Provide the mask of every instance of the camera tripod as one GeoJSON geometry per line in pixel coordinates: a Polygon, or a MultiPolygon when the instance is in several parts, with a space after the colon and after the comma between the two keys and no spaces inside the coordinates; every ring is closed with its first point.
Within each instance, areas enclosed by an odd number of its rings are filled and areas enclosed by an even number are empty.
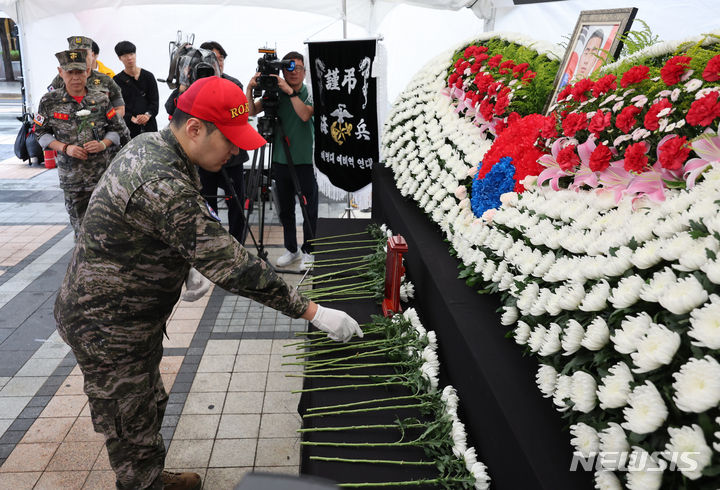
{"type": "MultiPolygon", "coordinates": [[[[309,214],[307,208],[308,201],[301,188],[289,147],[287,139],[277,116],[263,116],[258,119],[258,131],[268,142],[254,152],[251,167],[246,185],[246,200],[244,208],[246,212],[242,236],[244,244],[249,233],[259,257],[269,263],[264,243],[265,213],[265,203],[270,197],[270,184],[272,177],[273,134],[279,135],[283,145],[295,194],[298,199],[305,222],[310,223],[309,214]],[[260,198],[258,221],[258,228],[259,238],[255,237],[250,226],[250,221],[255,201],[260,198]]],[[[278,272],[300,274],[304,274],[307,272],[289,269],[278,269],[270,264],[278,272]]],[[[312,227],[310,226],[310,238],[314,238],[312,227]]]]}

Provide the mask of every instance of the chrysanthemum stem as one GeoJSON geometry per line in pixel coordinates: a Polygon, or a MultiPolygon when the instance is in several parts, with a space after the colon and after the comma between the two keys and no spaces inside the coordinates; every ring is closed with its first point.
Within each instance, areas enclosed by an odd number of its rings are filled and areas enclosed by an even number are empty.
{"type": "Polygon", "coordinates": [[[344,410],[323,412],[304,414],[302,418],[320,417],[330,415],[360,413],[381,411],[398,409],[415,408],[420,408],[432,405],[429,401],[417,404],[393,405],[374,407],[369,407],[357,409],[344,410]]]}
{"type": "Polygon", "coordinates": [[[389,339],[378,339],[380,340],[375,340],[353,343],[339,347],[336,347],[328,349],[317,350],[306,352],[283,354],[283,357],[306,358],[324,354],[352,349],[357,349],[389,342],[389,339]]]}
{"type": "Polygon", "coordinates": [[[363,232],[359,232],[343,234],[336,235],[325,237],[320,237],[307,240],[310,243],[317,243],[321,241],[339,238],[341,237],[354,236],[363,235],[367,234],[367,231],[361,231],[363,232]]]}
{"type": "MultiPolygon", "coordinates": [[[[324,278],[319,281],[313,279],[309,281],[304,281],[300,284],[303,286],[314,286],[318,284],[325,284],[335,282],[348,280],[353,279],[366,277],[366,274],[354,274],[356,275],[338,277],[326,279],[324,278]]],[[[329,275],[334,275],[332,274],[326,274],[329,275]]],[[[321,277],[320,275],[316,277],[321,277]]]]}
{"type": "Polygon", "coordinates": [[[319,369],[306,369],[305,372],[308,373],[327,372],[351,370],[356,369],[360,369],[368,367],[377,367],[394,366],[411,365],[416,363],[409,361],[402,361],[398,362],[377,363],[361,364],[348,364],[347,366],[331,368],[319,369]]]}
{"type": "Polygon", "coordinates": [[[416,423],[418,424],[409,424],[402,426],[398,424],[382,424],[368,425],[332,427],[321,427],[313,428],[297,429],[297,432],[305,433],[308,432],[325,432],[346,431],[355,430],[378,429],[393,429],[426,427],[426,424],[416,423]]]}
{"type": "Polygon", "coordinates": [[[341,408],[345,408],[355,406],[365,405],[377,402],[390,401],[394,401],[412,399],[422,399],[428,396],[427,394],[423,395],[411,395],[394,397],[384,398],[378,399],[366,400],[344,404],[308,408],[308,411],[314,411],[331,410],[341,408]]]}
{"type": "Polygon", "coordinates": [[[402,442],[378,442],[358,443],[336,442],[325,442],[301,441],[301,445],[315,446],[340,447],[396,447],[419,446],[425,445],[429,441],[413,440],[412,441],[402,442]]]}
{"type": "Polygon", "coordinates": [[[299,393],[321,391],[328,391],[340,389],[353,389],[369,387],[389,386],[394,385],[404,385],[407,383],[403,381],[404,382],[390,382],[374,383],[370,383],[355,385],[346,385],[323,387],[305,389],[297,390],[292,391],[293,394],[299,393]]]}
{"type": "Polygon", "coordinates": [[[362,295],[352,296],[333,298],[308,298],[311,299],[316,299],[325,303],[343,301],[347,301],[361,299],[372,299],[376,297],[375,293],[370,295],[362,295]]]}
{"type": "Polygon", "coordinates": [[[365,249],[374,248],[373,246],[360,246],[356,247],[352,247],[342,248],[332,250],[324,251],[316,251],[312,252],[316,255],[318,254],[333,253],[340,252],[344,251],[351,250],[365,249]]]}
{"type": "Polygon", "coordinates": [[[434,479],[413,480],[377,483],[364,482],[362,483],[341,483],[337,484],[338,487],[347,488],[379,487],[408,486],[432,485],[444,482],[466,482],[462,479],[452,478],[438,478],[434,479]]]}
{"type": "Polygon", "coordinates": [[[287,363],[287,365],[310,365],[316,367],[320,367],[320,366],[336,364],[344,360],[350,360],[365,357],[374,356],[378,354],[392,350],[397,348],[394,346],[392,347],[359,353],[341,358],[337,358],[326,361],[315,360],[303,361],[304,362],[287,363]]]}
{"type": "Polygon", "coordinates": [[[336,275],[340,273],[344,273],[357,270],[367,269],[370,268],[366,265],[358,266],[340,271],[331,272],[315,276],[313,276],[311,280],[302,282],[301,285],[304,285],[310,283],[315,280],[319,278],[324,278],[324,277],[336,275]]]}
{"type": "Polygon", "coordinates": [[[384,464],[405,465],[413,465],[417,466],[424,465],[435,465],[435,462],[429,461],[415,461],[393,460],[382,460],[360,459],[336,458],[330,457],[310,456],[310,460],[333,462],[358,463],[384,464]]]}

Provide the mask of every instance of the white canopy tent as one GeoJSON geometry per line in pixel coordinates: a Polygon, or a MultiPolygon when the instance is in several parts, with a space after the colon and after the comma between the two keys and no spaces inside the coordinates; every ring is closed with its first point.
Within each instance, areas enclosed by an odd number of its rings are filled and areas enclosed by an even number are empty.
{"type": "MultiPolygon", "coordinates": [[[[279,54],[292,50],[302,50],[303,41],[382,36],[388,53],[388,95],[392,101],[416,71],[433,56],[494,26],[495,30],[521,32],[536,39],[558,42],[571,33],[579,12],[583,10],[636,6],[639,10],[637,18],[646,21],[663,40],[676,39],[716,29],[719,23],[715,0],[572,0],[513,6],[513,0],[280,0],[95,0],[90,4],[81,0],[0,0],[0,8],[20,25],[24,73],[29,108],[34,109],[56,71],[55,52],[66,48],[66,37],[80,34],[92,37],[101,46],[100,60],[116,71],[123,69],[113,51],[114,44],[126,38],[138,46],[138,63],[159,78],[167,76],[169,60],[167,47],[178,31],[195,34],[196,45],[207,40],[217,40],[230,53],[224,69],[244,82],[254,73],[258,48],[265,45],[277,47],[279,54]]],[[[170,90],[162,83],[159,90],[162,103],[170,90]]]]}

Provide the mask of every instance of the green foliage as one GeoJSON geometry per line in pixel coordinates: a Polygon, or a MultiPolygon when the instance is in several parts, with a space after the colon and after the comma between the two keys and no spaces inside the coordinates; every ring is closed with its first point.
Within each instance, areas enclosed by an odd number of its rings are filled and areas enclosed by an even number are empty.
{"type": "Polygon", "coordinates": [[[644,21],[640,19],[635,19],[634,22],[642,25],[642,29],[628,31],[627,34],[620,36],[623,46],[620,56],[621,58],[630,55],[643,49],[658,43],[661,41],[658,35],[654,34],[648,24],[644,21]]]}

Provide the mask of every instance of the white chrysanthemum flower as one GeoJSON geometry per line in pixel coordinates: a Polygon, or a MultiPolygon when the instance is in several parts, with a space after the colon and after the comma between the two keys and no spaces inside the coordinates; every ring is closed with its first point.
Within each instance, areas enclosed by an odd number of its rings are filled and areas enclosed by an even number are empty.
{"type": "MultiPolygon", "coordinates": [[[[720,453],[720,431],[714,433],[714,437],[719,441],[712,444],[715,451],[720,453]]],[[[716,425],[720,427],[720,417],[717,417],[715,420],[716,425]]]]}
{"type": "Polygon", "coordinates": [[[670,330],[663,325],[656,324],[652,324],[644,336],[640,340],[637,346],[637,351],[630,354],[636,367],[632,372],[641,373],[649,372],[670,363],[675,353],[680,345],[681,339],[679,334],[670,330]]]}
{"type": "Polygon", "coordinates": [[[464,424],[457,419],[453,419],[452,423],[451,432],[451,436],[453,440],[453,446],[452,450],[457,458],[461,458],[467,449],[467,436],[464,424]]]}
{"type": "Polygon", "coordinates": [[[527,342],[531,334],[531,329],[529,325],[523,321],[518,321],[517,327],[515,328],[514,335],[515,342],[520,345],[525,345],[527,342]]]}
{"type": "Polygon", "coordinates": [[[659,428],[664,422],[668,415],[668,410],[660,394],[654,384],[647,380],[645,384],[635,387],[630,394],[628,398],[628,406],[622,410],[626,421],[621,424],[623,428],[639,434],[644,434],[653,432],[659,428]]]}
{"type": "Polygon", "coordinates": [[[470,467],[470,471],[475,478],[475,482],[474,486],[475,490],[488,490],[490,487],[490,477],[487,473],[487,467],[481,462],[477,462],[470,467]]]}
{"type": "Polygon", "coordinates": [[[414,286],[411,281],[406,281],[401,284],[399,294],[400,292],[400,297],[401,301],[406,302],[414,298],[414,286]]]}
{"type": "Polygon", "coordinates": [[[694,469],[685,468],[684,465],[678,465],[678,469],[688,478],[692,480],[696,480],[702,476],[702,470],[710,463],[712,456],[712,450],[707,444],[702,430],[698,425],[694,424],[691,426],[684,426],[680,428],[669,427],[668,431],[670,439],[665,447],[667,452],[662,456],[671,461],[677,461],[679,452],[684,463],[689,459],[693,460],[696,464],[694,469]]]}
{"type": "Polygon", "coordinates": [[[607,300],[610,294],[610,287],[607,281],[603,279],[595,285],[585,297],[579,307],[580,310],[588,312],[604,310],[607,306],[607,300]]]}
{"type": "Polygon", "coordinates": [[[565,400],[570,398],[572,390],[572,378],[569,376],[560,374],[557,378],[557,382],[555,392],[553,396],[553,402],[559,411],[565,411],[569,408],[565,400]]]}
{"type": "Polygon", "coordinates": [[[473,464],[477,463],[477,455],[476,451],[474,447],[469,447],[463,455],[463,460],[465,461],[466,467],[469,472],[473,464]]]}
{"type": "Polygon", "coordinates": [[[507,326],[514,324],[518,320],[519,316],[519,310],[514,306],[503,306],[504,312],[501,318],[501,324],[507,326]]]}
{"type": "Polygon", "coordinates": [[[683,365],[678,372],[673,374],[674,381],[672,386],[675,392],[673,399],[676,406],[681,410],[685,412],[701,413],[720,404],[720,363],[710,356],[706,356],[701,359],[693,358],[683,365]]]}
{"type": "Polygon", "coordinates": [[[603,378],[597,392],[598,399],[600,400],[600,407],[604,410],[612,408],[618,408],[626,405],[631,391],[630,384],[634,379],[628,365],[621,361],[616,364],[609,369],[609,375],[603,378]]]}
{"type": "Polygon", "coordinates": [[[581,371],[576,371],[572,376],[571,392],[570,397],[574,405],[573,409],[587,414],[595,408],[597,401],[597,385],[594,377],[588,373],[581,371]]]}
{"type": "Polygon", "coordinates": [[[527,344],[532,352],[538,352],[544,343],[547,332],[547,328],[541,325],[537,325],[532,331],[528,339],[527,344]]]}
{"type": "Polygon", "coordinates": [[[443,390],[441,396],[441,400],[445,403],[447,412],[452,415],[456,417],[459,403],[459,398],[455,389],[452,385],[447,385],[443,390]]]}
{"type": "Polygon", "coordinates": [[[548,356],[559,352],[561,348],[560,337],[562,329],[557,323],[551,323],[549,328],[548,328],[542,345],[538,353],[542,356],[548,356]]]}
{"type": "Polygon", "coordinates": [[[708,293],[693,275],[678,280],[673,284],[668,285],[664,292],[658,299],[659,304],[669,311],[677,315],[685,314],[704,303],[708,298],[708,293]]]}
{"type": "Polygon", "coordinates": [[[716,259],[716,260],[706,262],[701,268],[701,269],[707,276],[709,280],[715,284],[720,284],[720,260],[716,259]]]}
{"type": "Polygon", "coordinates": [[[558,374],[555,368],[547,364],[540,364],[536,377],[536,382],[545,399],[553,396],[557,383],[557,378],[558,374]]]}
{"type": "Polygon", "coordinates": [[[654,458],[646,451],[638,447],[634,447],[628,461],[627,486],[628,490],[658,490],[661,486],[663,474],[665,466],[663,462],[654,458]]]}
{"type": "Polygon", "coordinates": [[[622,490],[623,487],[621,482],[615,474],[611,471],[604,470],[600,470],[595,472],[595,483],[594,488],[598,490],[622,490]]]}
{"type": "Polygon", "coordinates": [[[640,296],[640,291],[646,284],[644,279],[636,274],[622,279],[619,283],[617,287],[613,289],[612,294],[609,300],[616,309],[626,308],[636,303],[640,296]]]}
{"type": "Polygon", "coordinates": [[[564,351],[563,355],[572,355],[580,349],[582,340],[585,336],[585,331],[580,323],[573,319],[569,319],[563,332],[561,345],[564,351]]]}
{"type": "Polygon", "coordinates": [[[583,301],[586,295],[583,285],[578,283],[570,283],[567,287],[567,293],[560,300],[560,305],[564,310],[571,311],[578,309],[578,308],[583,301]]]}
{"type": "Polygon", "coordinates": [[[687,335],[697,340],[691,344],[712,349],[720,349],[720,296],[713,294],[709,296],[710,301],[699,308],[694,309],[690,314],[690,321],[691,327],[687,335]]]}
{"type": "Polygon", "coordinates": [[[583,456],[588,457],[592,454],[597,453],[599,449],[599,438],[597,432],[590,426],[584,423],[580,422],[570,426],[570,433],[574,436],[570,441],[575,450],[583,455],[583,456]]]}
{"type": "Polygon", "coordinates": [[[640,292],[640,298],[649,302],[657,302],[659,298],[670,284],[673,284],[678,280],[672,269],[667,267],[660,271],[655,273],[649,283],[643,287],[643,288],[640,292]]]}
{"type": "Polygon", "coordinates": [[[584,337],[581,343],[582,346],[592,351],[598,351],[606,345],[609,339],[610,335],[609,329],[604,319],[598,316],[594,318],[592,322],[588,326],[584,337]]]}
{"type": "MultiPolygon", "coordinates": [[[[600,444],[599,449],[601,452],[616,453],[623,453],[629,451],[630,447],[625,433],[621,426],[614,422],[609,422],[607,427],[598,433],[600,444]]],[[[616,463],[620,463],[620,461],[616,461],[616,463]]],[[[606,468],[609,469],[616,469],[614,468],[606,468]]]]}
{"type": "Polygon", "coordinates": [[[615,351],[625,354],[629,354],[633,352],[637,349],[637,344],[647,331],[652,323],[652,319],[646,312],[642,312],[635,316],[627,316],[621,323],[621,328],[615,330],[610,338],[614,345],[615,351]]]}

